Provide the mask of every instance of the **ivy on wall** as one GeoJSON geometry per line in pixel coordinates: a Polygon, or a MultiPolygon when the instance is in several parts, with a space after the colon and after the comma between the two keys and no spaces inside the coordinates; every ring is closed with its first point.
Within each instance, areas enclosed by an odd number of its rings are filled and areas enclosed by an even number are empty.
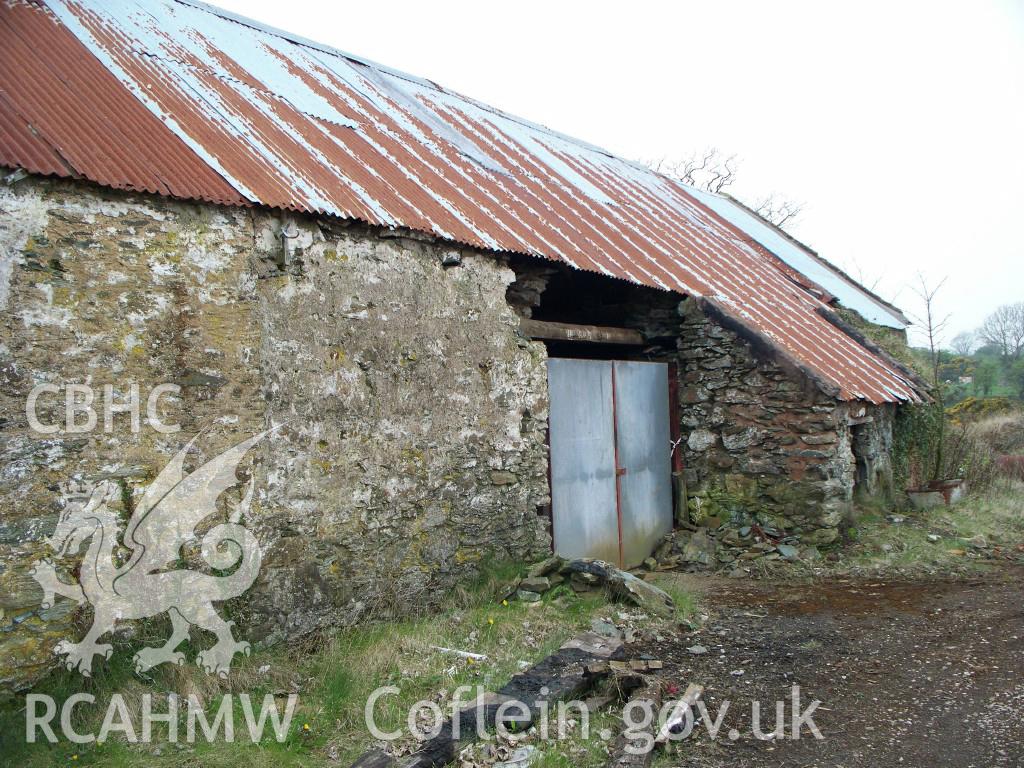
{"type": "Polygon", "coordinates": [[[893,454],[892,459],[894,483],[897,489],[919,488],[934,479],[940,463],[944,428],[945,413],[941,401],[937,402],[902,406],[897,409],[893,429],[893,454]]]}

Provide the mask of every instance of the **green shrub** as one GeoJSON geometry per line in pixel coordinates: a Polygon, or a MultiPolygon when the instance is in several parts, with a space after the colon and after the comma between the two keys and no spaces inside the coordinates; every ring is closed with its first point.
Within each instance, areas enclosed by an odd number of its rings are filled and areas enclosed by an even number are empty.
{"type": "Polygon", "coordinates": [[[1002,397],[968,397],[948,410],[948,414],[952,419],[965,422],[978,420],[1002,414],[1021,412],[1021,403],[1010,398],[1002,397]]]}
{"type": "Polygon", "coordinates": [[[940,465],[945,413],[940,402],[915,405],[905,405],[897,410],[893,431],[893,470],[894,484],[897,489],[917,488],[936,478],[940,465]]]}

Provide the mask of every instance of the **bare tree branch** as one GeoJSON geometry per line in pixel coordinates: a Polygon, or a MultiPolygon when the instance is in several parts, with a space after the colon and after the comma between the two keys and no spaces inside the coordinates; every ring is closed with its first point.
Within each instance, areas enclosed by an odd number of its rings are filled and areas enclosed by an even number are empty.
{"type": "Polygon", "coordinates": [[[788,223],[792,223],[802,210],[803,204],[783,198],[773,192],[760,200],[756,206],[752,206],[752,210],[764,219],[779,228],[783,228],[788,223]]]}
{"type": "Polygon", "coordinates": [[[999,347],[1004,358],[1008,360],[1018,360],[1024,352],[1024,302],[1001,306],[985,319],[978,333],[985,342],[999,347]]]}
{"type": "MultiPolygon", "coordinates": [[[[727,156],[716,148],[710,147],[700,152],[693,152],[688,156],[671,163],[664,158],[654,161],[647,161],[646,165],[656,172],[675,178],[689,186],[720,195],[737,181],[739,163],[735,154],[727,156]]],[[[802,204],[790,201],[772,192],[750,208],[759,216],[780,229],[793,222],[802,210],[802,204]]]]}
{"type": "Polygon", "coordinates": [[[647,163],[653,170],[673,177],[688,185],[711,192],[718,193],[733,183],[736,178],[736,155],[726,156],[716,148],[710,147],[699,153],[695,152],[673,163],[668,162],[663,159],[656,164],[647,163]]]}
{"type": "Polygon", "coordinates": [[[913,288],[916,295],[920,298],[923,308],[923,315],[914,319],[925,330],[928,342],[930,359],[933,377],[933,383],[936,388],[940,387],[939,372],[939,351],[943,332],[948,325],[951,315],[947,314],[943,317],[938,316],[936,297],[949,277],[945,277],[934,285],[930,285],[922,273],[918,273],[919,286],[913,288]]]}
{"type": "Polygon", "coordinates": [[[976,333],[969,331],[965,331],[954,336],[950,343],[950,347],[954,353],[962,357],[966,357],[971,354],[976,344],[976,333]]]}
{"type": "Polygon", "coordinates": [[[868,279],[862,266],[858,260],[854,259],[848,263],[848,271],[853,272],[858,283],[866,288],[870,291],[877,292],[878,287],[885,275],[885,269],[869,283],[868,279]]]}

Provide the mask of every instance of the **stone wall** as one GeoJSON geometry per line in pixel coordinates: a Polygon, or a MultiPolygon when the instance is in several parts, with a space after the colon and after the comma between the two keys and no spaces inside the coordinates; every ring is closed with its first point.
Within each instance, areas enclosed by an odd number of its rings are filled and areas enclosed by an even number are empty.
{"type": "Polygon", "coordinates": [[[872,479],[862,487],[866,495],[884,493],[892,479],[887,450],[891,447],[891,409],[837,402],[807,378],[766,354],[759,354],[733,331],[711,320],[692,299],[682,303],[683,331],[679,341],[680,369],[680,406],[685,444],[685,471],[691,516],[696,519],[713,518],[742,527],[756,522],[782,532],[799,534],[804,544],[829,544],[837,538],[839,525],[851,510],[858,470],[853,447],[864,456],[865,472],[872,479]],[[858,433],[856,444],[851,429],[858,433]]]}
{"type": "Polygon", "coordinates": [[[835,542],[842,520],[851,513],[855,494],[865,502],[891,494],[892,471],[890,460],[894,407],[838,402],[797,369],[786,364],[763,345],[758,349],[707,314],[698,302],[664,292],[558,268],[534,259],[512,262],[518,278],[509,290],[509,302],[521,316],[577,323],[628,327],[641,331],[644,338],[643,350],[585,345],[560,352],[592,356],[633,357],[677,364],[680,430],[689,519],[726,523],[742,529],[756,522],[782,534],[797,534],[808,546],[835,542]]]}
{"type": "Polygon", "coordinates": [[[862,409],[854,409],[850,419],[852,447],[855,460],[855,495],[858,500],[869,502],[874,501],[893,502],[897,495],[894,483],[892,455],[893,447],[893,429],[897,406],[890,404],[879,406],[869,406],[862,409]]]}
{"type": "MultiPolygon", "coordinates": [[[[225,607],[243,635],[262,642],[355,620],[372,612],[424,607],[487,561],[528,557],[548,548],[547,529],[535,510],[547,502],[545,431],[547,419],[544,346],[521,339],[504,294],[514,275],[498,258],[403,237],[385,238],[370,229],[260,211],[190,204],[29,178],[0,192],[0,689],[27,685],[54,663],[53,646],[91,613],[64,599],[44,611],[41,591],[28,572],[34,560],[52,554],[45,543],[61,511],[64,482],[111,480],[121,485],[119,512],[125,520],[145,487],[190,437],[200,432],[191,467],[272,425],[284,425],[251,452],[242,469],[255,477],[255,497],[244,523],[254,531],[265,549],[260,577],[252,590],[225,607]],[[97,400],[98,426],[90,432],[40,435],[27,422],[26,397],[37,384],[111,386],[115,402],[124,402],[138,383],[142,408],[156,384],[175,383],[181,391],[158,399],[161,422],[181,426],[176,433],[161,433],[145,421],[133,433],[129,414],[115,413],[108,432],[97,400]]],[[[64,390],[40,396],[37,411],[42,425],[64,424],[64,390]]],[[[187,548],[186,560],[199,568],[198,553],[187,548]]],[[[67,575],[76,558],[57,561],[67,575]]]]}
{"type": "MultiPolygon", "coordinates": [[[[0,190],[0,689],[26,686],[53,665],[55,642],[81,633],[91,611],[64,599],[45,609],[29,568],[40,558],[53,555],[46,542],[68,497],[67,482],[114,481],[120,489],[117,511],[126,522],[145,488],[188,439],[200,432],[188,469],[272,425],[277,431],[251,451],[239,476],[252,475],[256,492],[245,522],[264,546],[263,564],[255,587],[225,608],[247,639],[266,642],[365,617],[431,606],[453,584],[499,559],[524,559],[548,550],[547,491],[545,345],[520,336],[517,316],[632,327],[645,333],[644,358],[678,363],[681,435],[691,517],[744,525],[756,522],[799,536],[806,545],[831,543],[858,487],[868,496],[884,494],[892,482],[889,461],[893,409],[839,404],[803,376],[708,317],[693,300],[517,257],[509,260],[394,232],[308,217],[186,203],[29,178],[0,190]],[[106,429],[103,402],[124,403],[136,385],[144,418],[149,395],[162,383],[178,388],[156,401],[160,422],[180,427],[171,433],[117,412],[106,429]],[[97,426],[80,432],[63,428],[65,385],[88,385],[96,394],[97,426]],[[58,429],[43,435],[29,423],[25,400],[40,383],[57,387],[38,399],[38,422],[58,429]]],[[[204,568],[196,546],[183,555],[189,567],[204,568]]],[[[78,560],[58,560],[67,581],[78,560]]]]}

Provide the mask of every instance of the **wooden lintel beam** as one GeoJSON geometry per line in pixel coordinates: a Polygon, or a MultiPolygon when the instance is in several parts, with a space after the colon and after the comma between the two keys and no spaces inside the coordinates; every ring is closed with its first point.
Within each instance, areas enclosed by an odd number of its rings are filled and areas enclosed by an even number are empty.
{"type": "Polygon", "coordinates": [[[542,321],[523,318],[520,322],[520,329],[523,334],[532,338],[565,341],[642,346],[645,342],[641,333],[633,329],[542,321]]]}

